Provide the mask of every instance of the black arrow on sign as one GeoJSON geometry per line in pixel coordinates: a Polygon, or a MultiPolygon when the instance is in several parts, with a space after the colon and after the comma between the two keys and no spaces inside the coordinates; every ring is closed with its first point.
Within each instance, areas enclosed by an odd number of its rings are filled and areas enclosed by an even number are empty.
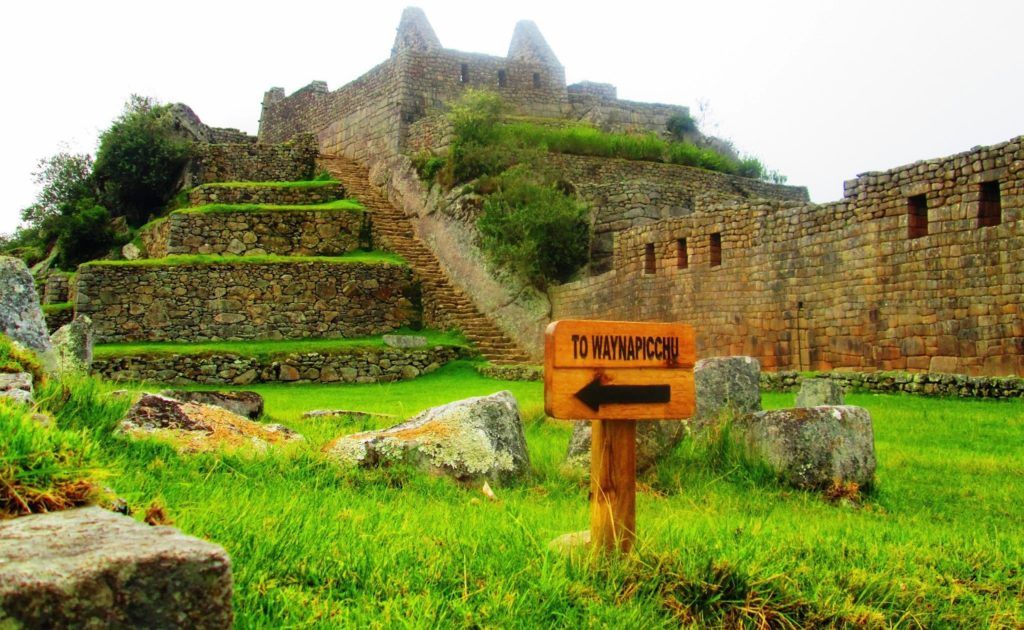
{"type": "Polygon", "coordinates": [[[671,401],[671,387],[667,385],[603,385],[600,378],[596,378],[575,394],[577,398],[595,412],[599,411],[602,404],[644,404],[667,403],[671,401]]]}

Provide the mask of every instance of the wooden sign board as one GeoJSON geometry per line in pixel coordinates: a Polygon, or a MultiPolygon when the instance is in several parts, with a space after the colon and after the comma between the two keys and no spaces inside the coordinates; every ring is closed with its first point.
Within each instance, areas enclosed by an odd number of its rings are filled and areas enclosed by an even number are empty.
{"type": "Polygon", "coordinates": [[[584,420],[647,420],[682,419],[692,416],[695,406],[693,367],[696,360],[695,336],[692,327],[678,323],[622,322],[585,320],[561,320],[549,325],[546,332],[545,365],[545,408],[547,415],[554,418],[584,420]]]}

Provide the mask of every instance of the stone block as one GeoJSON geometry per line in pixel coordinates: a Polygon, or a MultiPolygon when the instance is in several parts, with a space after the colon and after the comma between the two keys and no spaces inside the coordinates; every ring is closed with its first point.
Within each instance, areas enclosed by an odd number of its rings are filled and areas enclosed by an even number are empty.
{"type": "Polygon", "coordinates": [[[153,527],[96,507],[29,516],[0,523],[0,611],[0,626],[41,628],[48,627],[230,628],[233,622],[231,565],[227,554],[220,546],[185,535],[171,527],[153,527]]]}
{"type": "Polygon", "coordinates": [[[823,378],[806,378],[802,382],[794,405],[799,408],[812,407],[827,405],[844,405],[844,394],[842,386],[831,379],[823,378]]]}
{"type": "Polygon", "coordinates": [[[757,359],[745,356],[718,357],[699,360],[695,367],[696,409],[694,420],[696,425],[701,426],[719,419],[723,414],[730,413],[738,415],[761,410],[760,385],[760,365],[757,359]]]}

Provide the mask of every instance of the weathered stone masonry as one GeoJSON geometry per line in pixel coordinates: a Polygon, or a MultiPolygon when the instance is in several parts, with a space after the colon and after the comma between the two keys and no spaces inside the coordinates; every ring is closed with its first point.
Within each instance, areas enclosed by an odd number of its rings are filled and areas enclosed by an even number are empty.
{"type": "Polygon", "coordinates": [[[344,188],[339,182],[308,186],[297,186],[287,187],[260,185],[245,186],[209,184],[195,187],[189,193],[189,206],[196,207],[209,204],[262,204],[285,205],[312,205],[321,204],[345,198],[344,188]]]}
{"type": "Polygon", "coordinates": [[[308,134],[301,134],[285,143],[275,144],[195,144],[195,153],[186,170],[184,184],[187,188],[213,182],[265,181],[298,181],[312,179],[318,150],[316,140],[308,134]]]}
{"type": "Polygon", "coordinates": [[[618,234],[612,272],[552,289],[553,319],[572,317],[692,322],[699,334],[698,349],[701,357],[736,354],[756,356],[767,369],[829,370],[835,368],[953,372],[975,375],[1024,375],[1024,187],[1024,141],[1017,139],[949,157],[862,175],[846,184],[845,200],[825,205],[772,201],[756,201],[706,208],[686,217],[669,219],[618,234]],[[913,237],[911,209],[923,194],[928,235],[913,237]],[[993,182],[998,182],[998,225],[980,225],[979,212],[993,206],[993,182]],[[719,235],[719,266],[711,266],[715,234],[719,235]]]}
{"type": "Polygon", "coordinates": [[[283,255],[308,256],[338,256],[359,248],[360,233],[366,214],[359,210],[268,210],[264,211],[193,212],[181,211],[168,215],[166,237],[166,252],[172,254],[283,255]]]}
{"type": "Polygon", "coordinates": [[[461,354],[458,348],[439,346],[420,350],[400,350],[388,348],[355,348],[343,351],[275,354],[267,356],[253,356],[230,353],[214,353],[199,355],[154,355],[95,358],[92,367],[94,373],[112,380],[148,381],[178,384],[248,385],[254,383],[278,382],[359,383],[386,382],[409,379],[432,372],[461,354]]]}
{"type": "Polygon", "coordinates": [[[238,340],[355,337],[382,334],[412,323],[414,290],[409,268],[396,265],[320,261],[268,263],[227,262],[216,264],[123,265],[89,264],[79,267],[76,313],[90,315],[95,325],[95,342],[238,340]]]}

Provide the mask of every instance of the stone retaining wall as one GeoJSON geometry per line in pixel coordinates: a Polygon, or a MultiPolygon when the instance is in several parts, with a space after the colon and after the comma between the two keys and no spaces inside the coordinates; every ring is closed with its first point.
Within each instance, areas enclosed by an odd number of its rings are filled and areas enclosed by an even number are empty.
{"type": "Polygon", "coordinates": [[[167,217],[164,217],[148,224],[141,229],[138,234],[139,239],[143,245],[141,254],[146,258],[162,258],[168,255],[168,237],[171,225],[167,217]]]}
{"type": "Polygon", "coordinates": [[[356,348],[344,351],[296,353],[254,357],[230,353],[213,353],[206,355],[151,355],[95,358],[92,365],[93,373],[112,380],[144,381],[179,384],[247,385],[254,383],[287,382],[308,383],[369,383],[405,380],[429,373],[462,355],[462,349],[438,345],[432,348],[401,350],[390,348],[356,348]]]}
{"type": "Polygon", "coordinates": [[[61,303],[69,301],[71,274],[55,271],[51,271],[46,277],[45,287],[42,302],[44,304],[52,304],[61,303]]]}
{"type": "Polygon", "coordinates": [[[792,392],[799,390],[801,382],[806,378],[833,380],[848,391],[883,393],[903,393],[970,398],[1024,398],[1024,379],[1012,377],[975,377],[952,374],[934,374],[899,372],[875,372],[869,373],[847,372],[834,372],[806,375],[793,371],[762,372],[760,376],[761,388],[768,391],[792,392]]]}
{"type": "Polygon", "coordinates": [[[170,254],[198,254],[336,256],[353,251],[360,246],[360,234],[367,214],[360,210],[276,210],[272,211],[217,212],[175,212],[169,216],[166,251],[170,254]]]}
{"type": "Polygon", "coordinates": [[[314,175],[314,168],[318,150],[316,139],[311,134],[299,134],[294,140],[280,144],[195,144],[195,153],[186,170],[184,186],[190,187],[213,182],[264,181],[299,181],[311,179],[314,175]]]}
{"type": "Polygon", "coordinates": [[[72,307],[57,309],[44,309],[43,313],[48,331],[51,335],[64,325],[71,323],[75,315],[74,307],[72,307]]]}
{"type": "Polygon", "coordinates": [[[224,185],[208,184],[195,187],[189,193],[189,202],[192,207],[210,204],[262,204],[285,205],[313,205],[326,203],[345,198],[345,190],[342,184],[339,182],[306,186],[224,185]]]}
{"type": "Polygon", "coordinates": [[[410,269],[400,265],[310,261],[261,263],[225,262],[215,264],[117,265],[90,263],[79,268],[76,312],[92,317],[95,343],[146,341],[178,341],[360,337],[386,333],[413,322],[416,317],[413,304],[416,298],[410,269]]]}

